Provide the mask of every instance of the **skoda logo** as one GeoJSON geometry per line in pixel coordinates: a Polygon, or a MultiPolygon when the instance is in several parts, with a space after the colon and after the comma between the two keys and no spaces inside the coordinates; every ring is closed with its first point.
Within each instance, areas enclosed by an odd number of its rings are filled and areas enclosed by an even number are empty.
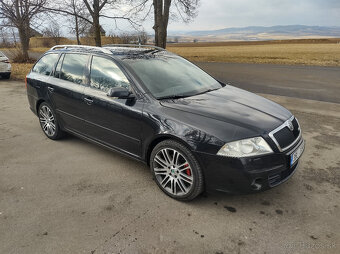
{"type": "Polygon", "coordinates": [[[294,127],[291,121],[288,121],[288,127],[292,132],[294,129],[294,127]]]}

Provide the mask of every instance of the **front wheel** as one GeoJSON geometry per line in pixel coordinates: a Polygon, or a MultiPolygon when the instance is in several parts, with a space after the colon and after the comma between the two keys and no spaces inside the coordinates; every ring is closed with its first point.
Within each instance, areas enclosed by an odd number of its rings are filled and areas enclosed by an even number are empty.
{"type": "Polygon", "coordinates": [[[39,105],[39,107],[38,114],[41,127],[46,136],[51,139],[56,140],[61,138],[64,134],[64,133],[60,128],[55,114],[52,108],[48,103],[44,102],[39,105]]]}
{"type": "Polygon", "coordinates": [[[175,199],[185,201],[189,201],[195,198],[202,192],[204,187],[203,182],[203,175],[199,163],[188,148],[180,143],[172,140],[166,140],[159,143],[154,149],[151,154],[150,161],[150,167],[156,182],[160,189],[169,196],[175,199]]]}

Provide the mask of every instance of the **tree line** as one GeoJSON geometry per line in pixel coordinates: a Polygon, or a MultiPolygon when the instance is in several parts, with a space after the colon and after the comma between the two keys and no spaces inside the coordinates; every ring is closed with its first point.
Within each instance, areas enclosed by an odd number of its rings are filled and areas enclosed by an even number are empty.
{"type": "Polygon", "coordinates": [[[57,23],[66,21],[72,25],[72,30],[77,39],[77,43],[80,44],[80,37],[88,26],[91,26],[91,34],[95,42],[95,46],[102,46],[101,33],[102,28],[101,23],[104,19],[109,20],[114,27],[118,27],[117,21],[125,20],[132,28],[137,31],[141,29],[143,21],[153,15],[153,29],[155,33],[155,45],[166,49],[167,33],[169,19],[178,19],[187,22],[193,19],[196,15],[200,0],[0,0],[0,27],[4,28],[9,27],[15,28],[18,31],[22,53],[23,62],[29,59],[28,52],[29,44],[33,27],[44,27],[45,32],[55,33],[56,27],[66,25],[57,23]],[[53,20],[52,25],[46,28],[46,20],[53,20]]]}

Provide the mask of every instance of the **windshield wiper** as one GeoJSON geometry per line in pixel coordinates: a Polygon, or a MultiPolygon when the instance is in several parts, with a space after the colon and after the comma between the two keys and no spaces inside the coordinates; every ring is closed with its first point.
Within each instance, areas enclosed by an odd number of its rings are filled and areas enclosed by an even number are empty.
{"type": "Polygon", "coordinates": [[[169,99],[176,99],[183,98],[191,96],[194,96],[192,95],[172,95],[168,96],[165,96],[157,98],[158,100],[169,99]]]}
{"type": "Polygon", "coordinates": [[[196,95],[194,96],[206,93],[220,89],[221,88],[212,88],[214,89],[209,89],[202,92],[200,92],[196,94],[192,95],[192,96],[196,95]]]}
{"type": "Polygon", "coordinates": [[[175,95],[165,96],[157,98],[158,99],[160,100],[165,99],[176,99],[189,97],[198,95],[202,94],[216,90],[221,89],[219,88],[212,88],[214,89],[209,89],[202,92],[196,93],[197,94],[182,95],[184,94],[175,95]]]}

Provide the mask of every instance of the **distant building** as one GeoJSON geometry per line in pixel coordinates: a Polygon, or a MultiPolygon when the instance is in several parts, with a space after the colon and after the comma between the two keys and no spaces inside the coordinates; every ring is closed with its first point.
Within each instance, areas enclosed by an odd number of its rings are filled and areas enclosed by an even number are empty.
{"type": "MultiPolygon", "coordinates": [[[[87,33],[89,34],[87,35],[93,36],[94,32],[94,28],[95,27],[91,26],[87,33]]],[[[106,31],[101,27],[103,26],[100,26],[100,32],[101,36],[105,36],[106,35],[106,31]]]]}
{"type": "Polygon", "coordinates": [[[33,37],[42,37],[43,35],[43,34],[32,28],[30,28],[30,38],[33,37]]]}

